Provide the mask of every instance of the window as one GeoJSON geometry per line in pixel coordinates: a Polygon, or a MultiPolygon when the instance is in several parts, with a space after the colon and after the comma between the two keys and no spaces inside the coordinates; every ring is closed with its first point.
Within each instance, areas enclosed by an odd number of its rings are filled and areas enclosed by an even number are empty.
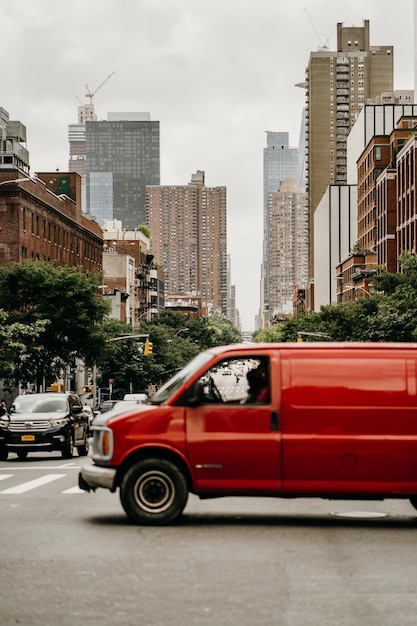
{"type": "Polygon", "coordinates": [[[219,404],[223,403],[240,404],[265,404],[269,402],[270,389],[269,370],[269,358],[254,356],[253,357],[235,358],[221,361],[205,373],[197,382],[197,390],[201,404],[219,404]]]}

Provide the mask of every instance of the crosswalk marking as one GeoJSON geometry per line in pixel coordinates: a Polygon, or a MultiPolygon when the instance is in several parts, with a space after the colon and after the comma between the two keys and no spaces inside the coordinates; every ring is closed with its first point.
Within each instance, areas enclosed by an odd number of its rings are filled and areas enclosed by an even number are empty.
{"type": "Polygon", "coordinates": [[[2,480],[13,477],[13,474],[0,474],[0,480],[2,480]]]}
{"type": "Polygon", "coordinates": [[[81,490],[78,486],[74,486],[74,487],[67,489],[62,492],[64,494],[73,494],[88,493],[85,491],[81,490]]]}
{"type": "Polygon", "coordinates": [[[49,474],[38,478],[4,490],[0,491],[0,494],[21,494],[40,486],[51,482],[61,478],[65,477],[65,474],[49,474]]]}

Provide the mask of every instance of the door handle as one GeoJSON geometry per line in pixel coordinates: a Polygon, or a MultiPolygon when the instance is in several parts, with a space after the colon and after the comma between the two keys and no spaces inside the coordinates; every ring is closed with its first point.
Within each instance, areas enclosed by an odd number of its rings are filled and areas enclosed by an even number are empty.
{"type": "Polygon", "coordinates": [[[271,429],[275,431],[279,430],[279,416],[278,412],[274,411],[271,414],[270,422],[271,428],[271,429]]]}

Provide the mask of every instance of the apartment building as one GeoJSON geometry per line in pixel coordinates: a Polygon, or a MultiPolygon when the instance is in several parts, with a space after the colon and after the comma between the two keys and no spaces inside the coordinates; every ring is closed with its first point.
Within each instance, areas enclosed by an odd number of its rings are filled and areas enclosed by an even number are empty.
{"type": "Polygon", "coordinates": [[[306,202],[306,194],[300,191],[295,179],[285,179],[281,184],[278,191],[269,194],[269,205],[268,209],[269,221],[269,227],[267,232],[269,255],[267,268],[269,288],[269,307],[272,317],[272,321],[278,316],[291,313],[293,309],[293,296],[296,285],[306,285],[308,277],[308,212],[306,202]]]}
{"type": "Polygon", "coordinates": [[[151,231],[150,248],[156,263],[161,265],[165,273],[165,295],[168,300],[171,295],[177,299],[191,297],[201,298],[201,307],[203,312],[219,311],[227,317],[228,307],[227,220],[227,207],[226,186],[206,187],[204,171],[197,171],[191,178],[189,185],[169,186],[147,186],[147,224],[151,231]]]}
{"type": "Polygon", "coordinates": [[[122,228],[122,223],[118,220],[105,221],[103,232],[104,245],[103,260],[104,281],[102,293],[112,303],[113,316],[129,324],[133,327],[139,326],[141,322],[150,321],[165,307],[163,270],[154,264],[154,257],[150,252],[150,241],[146,234],[138,229],[131,231],[122,228]]]}
{"type": "Polygon", "coordinates": [[[370,21],[365,19],[361,27],[354,26],[346,27],[341,23],[337,23],[337,48],[334,52],[327,49],[311,53],[306,71],[306,147],[307,187],[310,222],[310,233],[309,272],[310,278],[314,278],[314,214],[328,185],[343,185],[348,183],[347,139],[359,113],[370,98],[374,98],[385,92],[393,92],[393,73],[394,61],[393,46],[370,46],[370,21]]]}

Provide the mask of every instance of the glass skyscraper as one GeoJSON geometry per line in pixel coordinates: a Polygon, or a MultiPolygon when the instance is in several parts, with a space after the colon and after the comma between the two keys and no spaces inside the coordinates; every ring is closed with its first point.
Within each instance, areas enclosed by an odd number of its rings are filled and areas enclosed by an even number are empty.
{"type": "Polygon", "coordinates": [[[121,221],[123,229],[132,230],[146,223],[146,185],[160,185],[160,145],[159,122],[150,120],[150,114],[108,113],[108,121],[86,121],[86,210],[94,216],[101,225],[105,219],[116,219],[121,221]]]}

